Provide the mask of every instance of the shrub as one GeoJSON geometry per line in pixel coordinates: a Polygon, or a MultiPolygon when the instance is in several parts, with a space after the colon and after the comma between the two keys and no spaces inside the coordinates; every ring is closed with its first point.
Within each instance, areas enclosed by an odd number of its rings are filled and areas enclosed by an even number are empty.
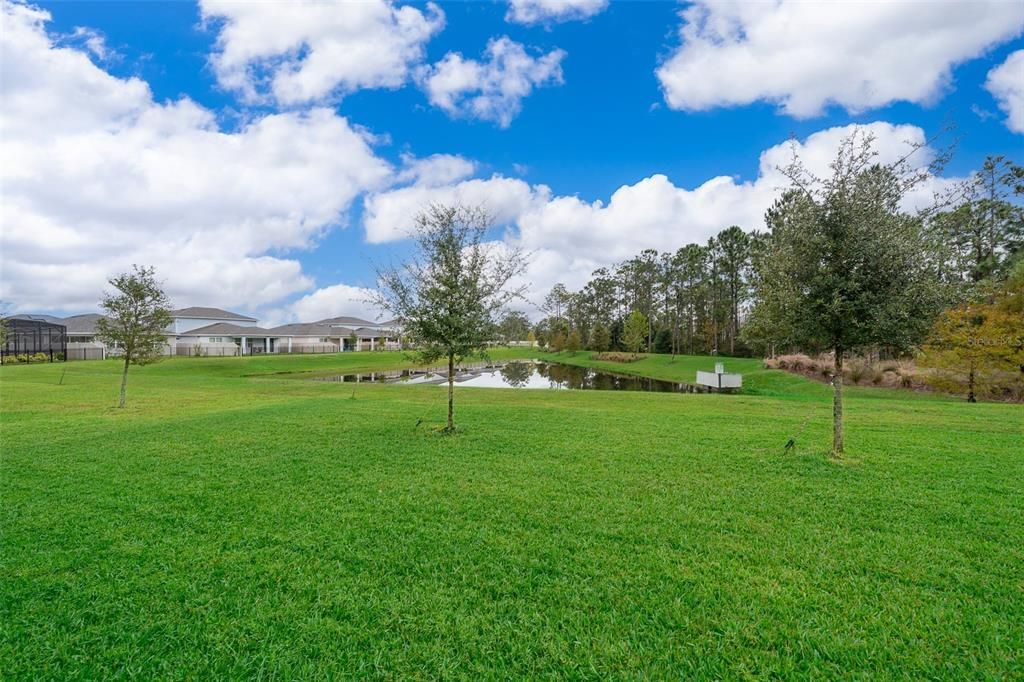
{"type": "Polygon", "coordinates": [[[775,358],[766,358],[763,365],[765,369],[780,369],[780,364],[779,359],[775,358]]]}
{"type": "Polygon", "coordinates": [[[868,374],[868,367],[862,362],[855,362],[848,365],[849,369],[846,373],[852,383],[857,384],[868,374]]]}
{"type": "Polygon", "coordinates": [[[602,353],[596,353],[592,355],[592,359],[602,361],[606,361],[624,363],[630,363],[642,359],[646,355],[638,353],[616,352],[606,352],[602,353]]]}
{"type": "Polygon", "coordinates": [[[798,353],[778,356],[777,360],[780,368],[795,371],[801,371],[812,363],[811,359],[805,354],[798,353]]]}

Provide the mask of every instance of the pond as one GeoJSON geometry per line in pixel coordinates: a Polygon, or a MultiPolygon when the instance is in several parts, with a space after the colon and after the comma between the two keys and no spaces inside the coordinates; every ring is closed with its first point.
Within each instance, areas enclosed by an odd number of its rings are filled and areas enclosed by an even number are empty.
{"type": "MultiPolygon", "coordinates": [[[[694,389],[688,384],[620,374],[572,365],[542,361],[514,361],[501,364],[490,364],[460,369],[455,378],[456,386],[495,388],[603,390],[662,392],[689,392],[694,389]]],[[[371,382],[405,384],[429,384],[446,385],[447,379],[445,372],[428,370],[405,370],[393,372],[312,377],[314,380],[340,382],[371,382]]]]}

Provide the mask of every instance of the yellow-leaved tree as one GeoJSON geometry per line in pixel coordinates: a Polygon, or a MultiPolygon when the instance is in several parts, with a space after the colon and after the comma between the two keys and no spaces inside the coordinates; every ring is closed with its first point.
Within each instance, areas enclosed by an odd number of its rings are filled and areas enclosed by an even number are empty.
{"type": "Polygon", "coordinates": [[[937,388],[956,393],[966,392],[968,402],[976,402],[978,397],[1024,396],[1024,261],[1021,261],[1006,281],[982,301],[969,303],[948,310],[936,321],[919,362],[920,366],[930,369],[928,381],[937,388]]]}

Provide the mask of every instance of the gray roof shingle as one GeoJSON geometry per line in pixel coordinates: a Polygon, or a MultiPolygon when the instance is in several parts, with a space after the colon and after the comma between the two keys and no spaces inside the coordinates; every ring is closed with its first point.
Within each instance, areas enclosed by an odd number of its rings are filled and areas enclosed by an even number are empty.
{"type": "Polygon", "coordinates": [[[351,330],[341,327],[333,327],[319,323],[293,323],[272,328],[268,330],[280,336],[335,337],[347,335],[351,330]]]}
{"type": "Polygon", "coordinates": [[[84,335],[93,335],[97,333],[96,324],[104,316],[94,313],[71,316],[65,318],[62,322],[67,328],[67,334],[84,335]]]}
{"type": "Polygon", "coordinates": [[[225,320],[230,320],[257,321],[257,318],[249,317],[236,313],[215,308],[207,307],[187,307],[180,309],[171,311],[172,317],[191,318],[201,318],[225,320]]]}
{"type": "Polygon", "coordinates": [[[8,316],[4,319],[15,319],[37,321],[47,322],[53,324],[64,325],[65,323],[64,319],[59,317],[41,314],[16,314],[8,316]]]}
{"type": "Polygon", "coordinates": [[[375,325],[376,323],[359,318],[347,316],[341,316],[339,317],[329,318],[317,321],[315,324],[331,325],[345,325],[354,328],[369,325],[375,325]]]}
{"type": "Polygon", "coordinates": [[[178,334],[178,336],[230,336],[239,337],[243,336],[260,338],[261,337],[275,337],[279,335],[269,330],[254,326],[242,326],[229,323],[220,323],[220,322],[183,332],[178,334]]]}

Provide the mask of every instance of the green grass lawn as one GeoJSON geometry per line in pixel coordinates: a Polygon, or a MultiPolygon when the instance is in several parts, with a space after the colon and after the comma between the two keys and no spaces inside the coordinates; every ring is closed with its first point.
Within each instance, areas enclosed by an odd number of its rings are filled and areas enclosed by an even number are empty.
{"type": "MultiPolygon", "coordinates": [[[[115,362],[0,367],[0,519],[0,678],[91,679],[108,676],[175,679],[372,677],[391,678],[710,678],[1003,679],[1024,677],[1024,408],[865,388],[848,390],[847,459],[830,462],[829,387],[745,361],[725,359],[727,368],[747,372],[747,393],[735,396],[457,388],[458,435],[444,437],[428,427],[444,423],[445,389],[435,386],[356,385],[306,381],[278,373],[374,371],[403,364],[400,354],[178,359],[131,371],[128,408],[117,411],[118,367],[115,362]],[[809,420],[794,454],[784,455],[782,445],[809,420]]],[[[712,359],[654,357],[617,369],[684,381],[712,359]]],[[[583,353],[563,361],[590,363],[583,353]]]]}

